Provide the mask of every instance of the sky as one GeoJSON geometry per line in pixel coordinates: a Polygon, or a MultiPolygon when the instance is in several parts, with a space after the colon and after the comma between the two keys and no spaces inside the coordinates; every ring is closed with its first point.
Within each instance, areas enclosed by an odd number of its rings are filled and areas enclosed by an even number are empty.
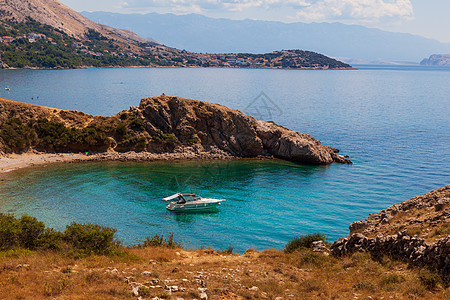
{"type": "Polygon", "coordinates": [[[325,0],[94,0],[58,0],[77,11],[103,11],[123,13],[147,13],[151,12],[183,14],[196,13],[215,18],[244,19],[266,20],[288,22],[341,22],[347,24],[355,24],[389,31],[410,33],[450,43],[450,0],[325,0]]]}

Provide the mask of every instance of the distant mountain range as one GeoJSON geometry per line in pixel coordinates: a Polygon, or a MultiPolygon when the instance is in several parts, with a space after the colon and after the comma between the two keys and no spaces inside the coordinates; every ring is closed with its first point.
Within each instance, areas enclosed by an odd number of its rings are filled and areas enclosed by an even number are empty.
{"type": "Polygon", "coordinates": [[[446,44],[439,41],[405,33],[394,33],[366,27],[339,23],[287,23],[268,21],[217,19],[211,18],[196,14],[182,15],[152,13],[148,14],[123,14],[104,12],[82,12],[82,14],[92,20],[115,27],[131,30],[144,37],[154,39],[163,44],[178,48],[196,52],[221,53],[236,53],[240,52],[257,53],[265,53],[280,49],[303,49],[321,53],[349,61],[356,59],[362,63],[370,61],[406,61],[418,63],[424,58],[434,53],[450,53],[450,44],[446,44]]]}

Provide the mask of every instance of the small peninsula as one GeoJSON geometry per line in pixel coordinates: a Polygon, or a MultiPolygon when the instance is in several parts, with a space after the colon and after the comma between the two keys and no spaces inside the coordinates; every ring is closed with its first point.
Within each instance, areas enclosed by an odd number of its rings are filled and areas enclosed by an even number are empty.
{"type": "Polygon", "coordinates": [[[140,105],[110,117],[96,117],[80,112],[57,109],[0,99],[0,150],[3,155],[26,153],[32,151],[48,153],[76,153],[80,152],[99,153],[99,159],[112,160],[124,160],[187,159],[268,158],[278,158],[302,164],[330,164],[334,162],[346,164],[351,164],[350,160],[338,154],[337,149],[323,145],[312,136],[287,129],[272,122],[261,121],[225,106],[201,101],[163,95],[156,97],[142,99],[140,105]]]}

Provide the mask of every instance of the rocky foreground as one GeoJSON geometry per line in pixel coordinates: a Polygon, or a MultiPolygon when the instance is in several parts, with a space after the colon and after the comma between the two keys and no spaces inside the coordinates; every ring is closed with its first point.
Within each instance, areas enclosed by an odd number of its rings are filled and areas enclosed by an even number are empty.
{"type": "Polygon", "coordinates": [[[429,267],[436,271],[446,280],[450,280],[450,185],[411,199],[398,205],[394,205],[382,211],[378,214],[372,214],[365,220],[352,223],[349,228],[351,232],[350,237],[338,240],[331,246],[331,251],[335,256],[348,255],[355,252],[366,251],[377,257],[389,255],[397,259],[404,260],[416,265],[429,267]]]}
{"type": "Polygon", "coordinates": [[[0,249],[0,299],[7,299],[218,299],[430,299],[449,299],[450,288],[448,279],[449,257],[449,186],[412,199],[372,215],[364,221],[350,225],[353,235],[335,242],[331,247],[322,241],[312,242],[312,246],[299,247],[291,251],[269,250],[257,251],[250,249],[243,254],[234,254],[232,249],[210,249],[186,250],[158,238],[147,239],[147,243],[133,247],[120,247],[108,255],[87,255],[79,249],[57,244],[54,250],[0,249]],[[392,235],[387,234],[403,225],[403,232],[392,235]]]}
{"type": "Polygon", "coordinates": [[[351,164],[350,160],[338,154],[338,150],[321,144],[318,140],[309,135],[296,132],[270,122],[259,121],[238,111],[217,104],[163,95],[142,100],[139,106],[110,117],[96,117],[79,112],[56,109],[27,104],[4,99],[0,99],[0,150],[3,154],[14,153],[22,153],[33,151],[65,153],[72,152],[88,152],[103,153],[102,158],[125,159],[123,153],[132,152],[142,154],[132,156],[144,159],[158,154],[166,154],[170,158],[175,153],[177,158],[182,159],[185,152],[187,159],[201,158],[260,157],[274,157],[304,164],[329,164],[334,162],[351,164]]]}

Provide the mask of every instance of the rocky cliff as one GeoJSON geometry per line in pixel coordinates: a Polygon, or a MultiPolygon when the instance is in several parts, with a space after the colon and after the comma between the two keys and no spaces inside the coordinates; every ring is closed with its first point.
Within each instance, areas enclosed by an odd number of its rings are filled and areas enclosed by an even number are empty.
{"type": "Polygon", "coordinates": [[[270,122],[259,121],[238,111],[217,104],[163,95],[162,96],[143,99],[139,106],[110,117],[95,117],[78,112],[47,108],[3,99],[0,103],[0,150],[5,153],[16,152],[23,152],[33,149],[44,151],[66,152],[81,151],[112,152],[143,151],[157,153],[167,153],[187,151],[202,153],[209,152],[217,154],[217,150],[227,156],[240,157],[256,157],[260,156],[275,157],[299,163],[310,164],[328,164],[335,162],[351,164],[351,161],[337,154],[338,150],[324,145],[309,135],[295,132],[270,122]]]}

